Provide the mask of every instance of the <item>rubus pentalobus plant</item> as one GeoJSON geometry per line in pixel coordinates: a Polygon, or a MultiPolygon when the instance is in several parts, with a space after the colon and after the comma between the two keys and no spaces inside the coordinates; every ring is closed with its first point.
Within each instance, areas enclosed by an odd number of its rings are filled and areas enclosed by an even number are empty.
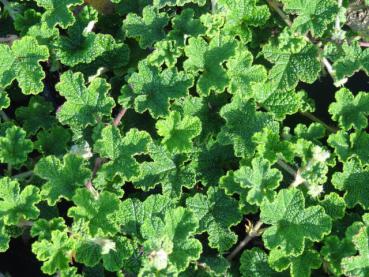
{"type": "Polygon", "coordinates": [[[85,276],[233,276],[259,277],[280,276],[306,277],[311,276],[369,276],[369,136],[368,132],[369,94],[369,1],[321,0],[0,0],[0,253],[0,268],[3,274],[12,273],[5,263],[7,253],[17,251],[15,241],[25,244],[38,262],[38,276],[49,275],[62,277],[85,276]],[[318,90],[321,83],[328,84],[332,91],[318,90]]]}

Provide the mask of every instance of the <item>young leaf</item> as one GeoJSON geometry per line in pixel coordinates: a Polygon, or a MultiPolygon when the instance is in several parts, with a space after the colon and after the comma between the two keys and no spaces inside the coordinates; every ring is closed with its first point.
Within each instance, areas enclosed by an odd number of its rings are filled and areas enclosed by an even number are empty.
{"type": "Polygon", "coordinates": [[[173,153],[178,153],[189,152],[193,148],[193,144],[192,140],[196,137],[201,134],[201,120],[197,117],[189,116],[185,115],[182,119],[181,113],[175,111],[170,113],[169,116],[162,120],[158,120],[156,124],[157,131],[159,135],[163,137],[162,142],[169,151],[173,153]]]}
{"type": "Polygon", "coordinates": [[[51,235],[53,231],[58,230],[62,232],[66,230],[68,228],[67,227],[63,218],[59,217],[55,217],[50,220],[43,219],[39,219],[33,223],[35,224],[32,225],[31,231],[30,233],[32,237],[36,237],[37,236],[39,240],[43,240],[44,239],[49,240],[51,239],[51,235]]]}
{"type": "Polygon", "coordinates": [[[139,163],[135,160],[134,156],[146,152],[148,144],[151,142],[151,136],[146,132],[135,129],[132,129],[122,138],[118,128],[111,126],[107,126],[102,130],[101,137],[96,143],[94,147],[97,153],[98,153],[103,157],[109,158],[111,160],[102,166],[102,170],[105,172],[108,179],[113,179],[116,175],[121,176],[123,180],[130,180],[133,178],[138,176],[140,167],[139,163]]]}
{"type": "Polygon", "coordinates": [[[260,214],[262,222],[272,225],[265,230],[263,234],[263,240],[267,249],[279,249],[285,253],[292,256],[300,256],[304,251],[306,240],[319,241],[331,231],[332,221],[321,206],[312,206],[305,209],[305,201],[303,193],[296,189],[281,189],[273,202],[266,201],[260,206],[261,214],[260,214]]]}
{"type": "Polygon", "coordinates": [[[123,22],[123,27],[128,37],[138,39],[139,45],[142,49],[145,49],[152,46],[156,41],[162,40],[165,36],[164,28],[168,23],[169,19],[167,13],[161,13],[155,8],[151,6],[146,6],[142,12],[142,18],[133,13],[129,13],[126,18],[123,22]]]}
{"type": "Polygon", "coordinates": [[[237,237],[230,229],[230,227],[237,224],[241,219],[241,215],[237,208],[237,202],[233,199],[225,195],[223,191],[210,187],[207,192],[207,196],[198,193],[193,198],[187,198],[186,203],[187,207],[191,210],[198,219],[200,224],[198,232],[201,233],[206,231],[209,235],[209,246],[218,249],[221,253],[227,250],[237,241],[237,237]]]}
{"type": "Polygon", "coordinates": [[[301,34],[305,34],[306,32],[310,31],[314,37],[318,37],[322,36],[327,29],[328,25],[332,23],[335,19],[337,15],[338,11],[338,6],[336,2],[332,0],[318,0],[306,1],[286,0],[282,0],[283,4],[284,4],[283,9],[287,12],[293,14],[297,14],[297,16],[294,20],[292,26],[292,30],[300,32],[301,34]]]}
{"type": "Polygon", "coordinates": [[[222,64],[235,54],[236,42],[229,40],[221,41],[221,38],[214,38],[209,44],[202,37],[190,38],[184,50],[186,55],[188,58],[184,63],[184,68],[186,71],[200,76],[197,82],[197,89],[200,95],[204,96],[209,95],[212,90],[219,93],[223,92],[228,85],[229,81],[227,74],[227,72],[222,64]]]}
{"type": "Polygon", "coordinates": [[[366,209],[369,209],[369,193],[366,188],[369,175],[369,170],[366,165],[363,165],[357,158],[353,158],[343,164],[343,172],[336,172],[332,177],[332,184],[337,190],[345,192],[344,197],[346,203],[349,208],[359,205],[366,209]]]}
{"type": "Polygon", "coordinates": [[[36,254],[37,259],[44,262],[41,268],[44,273],[51,275],[55,273],[60,270],[63,270],[68,268],[71,261],[71,252],[73,249],[74,241],[69,238],[66,232],[56,230],[51,232],[51,240],[44,239],[40,241],[36,241],[32,246],[32,252],[36,254]]]}
{"type": "Polygon", "coordinates": [[[270,201],[274,198],[276,194],[274,190],[279,186],[279,184],[283,177],[281,173],[278,169],[272,169],[270,163],[266,160],[260,157],[252,159],[252,167],[245,166],[241,166],[238,170],[234,172],[234,180],[239,183],[240,183],[241,187],[245,187],[250,189],[247,194],[247,201],[251,204],[255,204],[260,205],[265,198],[270,201]]]}
{"type": "Polygon", "coordinates": [[[41,199],[39,195],[39,189],[32,185],[26,186],[21,192],[19,181],[14,181],[7,177],[0,178],[0,216],[3,222],[7,225],[14,225],[18,224],[21,219],[28,220],[37,218],[40,212],[36,205],[41,199]]]}
{"type": "Polygon", "coordinates": [[[110,88],[110,86],[105,79],[95,78],[87,88],[85,84],[84,76],[80,73],[72,73],[70,70],[61,75],[60,82],[56,84],[56,88],[67,100],[58,112],[57,117],[60,122],[65,125],[69,125],[74,130],[80,130],[89,125],[94,125],[100,121],[103,116],[110,116],[113,108],[115,104],[113,99],[107,95],[110,88]]]}
{"type": "Polygon", "coordinates": [[[4,44],[0,44],[0,87],[8,87],[16,78],[23,94],[29,95],[30,94],[37,94],[43,91],[44,86],[42,82],[45,76],[45,74],[39,62],[47,61],[49,57],[49,52],[47,46],[40,46],[35,38],[27,36],[13,42],[12,48],[4,44]]]}
{"type": "Polygon", "coordinates": [[[35,174],[48,181],[42,186],[42,190],[41,192],[50,205],[55,205],[61,197],[67,200],[71,200],[75,193],[77,188],[82,187],[91,175],[91,173],[84,163],[84,159],[75,155],[68,154],[63,157],[63,162],[54,156],[43,157],[36,165],[34,170],[35,174]]]}
{"type": "Polygon", "coordinates": [[[27,159],[28,155],[33,149],[33,145],[32,141],[26,138],[26,132],[22,129],[16,126],[12,125],[8,128],[7,128],[4,136],[0,136],[0,162],[5,163],[16,166],[24,163],[27,159]]]}
{"type": "Polygon", "coordinates": [[[345,88],[343,88],[337,91],[335,97],[336,101],[329,105],[329,113],[331,114],[334,121],[338,121],[339,125],[345,130],[349,130],[352,128],[359,130],[364,129],[368,126],[367,117],[369,114],[369,95],[364,92],[360,92],[354,97],[351,91],[345,88]]]}
{"type": "Polygon", "coordinates": [[[151,66],[145,60],[138,63],[138,73],[132,74],[128,81],[128,82],[136,96],[134,102],[134,107],[137,112],[142,113],[148,110],[153,117],[156,118],[168,115],[169,105],[170,107],[169,100],[184,97],[188,94],[188,90],[193,84],[193,78],[189,75],[187,75],[183,72],[179,72],[175,69],[167,69],[160,71],[157,67],[151,66]]]}
{"type": "Polygon", "coordinates": [[[76,206],[72,207],[68,210],[68,216],[74,218],[75,221],[81,221],[87,225],[91,236],[94,236],[100,233],[106,235],[115,235],[118,231],[118,224],[115,220],[115,217],[118,211],[119,207],[119,200],[117,196],[112,193],[105,191],[100,194],[96,200],[90,191],[84,189],[78,189],[72,199],[76,206]]]}
{"type": "Polygon", "coordinates": [[[42,16],[42,21],[46,23],[49,28],[52,28],[58,25],[64,29],[71,25],[75,22],[75,18],[73,14],[70,10],[73,6],[83,4],[83,0],[36,0],[38,6],[42,7],[46,9],[42,16]]]}
{"type": "Polygon", "coordinates": [[[277,132],[278,132],[278,123],[274,121],[272,116],[267,113],[256,111],[256,106],[254,101],[243,98],[239,96],[234,96],[231,103],[222,107],[220,114],[226,121],[226,124],[218,135],[219,142],[224,145],[233,144],[235,155],[238,157],[248,157],[252,156],[257,145],[252,141],[252,137],[255,133],[263,130],[263,128],[268,128],[277,132]]]}
{"type": "Polygon", "coordinates": [[[356,249],[358,250],[359,254],[355,256],[350,257],[346,257],[342,259],[341,265],[343,269],[343,273],[349,276],[358,276],[363,277],[369,275],[369,262],[367,258],[369,254],[369,244],[368,231],[368,227],[362,227],[356,235],[352,239],[356,249]]]}

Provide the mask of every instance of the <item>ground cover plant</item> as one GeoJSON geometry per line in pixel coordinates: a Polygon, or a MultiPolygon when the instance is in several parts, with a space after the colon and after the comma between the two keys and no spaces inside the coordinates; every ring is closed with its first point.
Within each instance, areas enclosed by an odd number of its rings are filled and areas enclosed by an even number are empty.
{"type": "Polygon", "coordinates": [[[10,276],[79,276],[295,276],[369,276],[369,136],[368,131],[369,97],[369,1],[317,0],[54,0],[0,0],[0,273],[10,276]]]}

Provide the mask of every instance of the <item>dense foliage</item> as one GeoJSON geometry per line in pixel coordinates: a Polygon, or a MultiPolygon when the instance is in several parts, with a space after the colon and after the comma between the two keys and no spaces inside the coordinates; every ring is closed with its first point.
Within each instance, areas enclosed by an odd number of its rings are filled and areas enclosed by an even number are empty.
{"type": "Polygon", "coordinates": [[[369,92],[351,90],[346,84],[357,71],[369,72],[369,1],[311,0],[22,0],[12,1],[0,0],[0,253],[0,261],[16,240],[22,240],[32,251],[44,274],[60,276],[294,276],[369,276],[369,136],[368,132],[369,92]],[[330,116],[321,120],[316,115],[315,101],[321,101],[327,92],[309,90],[308,84],[314,84],[320,77],[336,86],[335,98],[322,113],[330,116]]]}

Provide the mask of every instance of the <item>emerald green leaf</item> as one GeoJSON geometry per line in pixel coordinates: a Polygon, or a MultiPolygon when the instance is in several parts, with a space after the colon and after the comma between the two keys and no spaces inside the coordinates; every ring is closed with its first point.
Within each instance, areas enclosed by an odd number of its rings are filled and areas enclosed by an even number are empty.
{"type": "Polygon", "coordinates": [[[119,200],[117,196],[109,192],[105,191],[100,194],[95,199],[91,192],[83,188],[84,189],[78,189],[72,199],[76,206],[72,207],[68,210],[68,216],[73,218],[77,221],[81,221],[87,224],[90,234],[94,236],[100,233],[107,235],[109,234],[113,235],[118,232],[118,224],[115,220],[115,216],[118,211],[119,207],[119,200]]]}
{"type": "Polygon", "coordinates": [[[272,169],[270,163],[266,160],[259,157],[252,160],[252,167],[245,166],[241,166],[238,170],[234,172],[234,180],[240,183],[241,187],[245,187],[250,189],[247,194],[247,201],[251,204],[255,204],[260,205],[265,198],[270,201],[274,198],[276,194],[274,190],[278,187],[283,177],[281,173],[278,169],[272,169]]]}
{"type": "Polygon", "coordinates": [[[278,159],[282,159],[288,161],[292,161],[294,154],[294,147],[292,143],[288,141],[281,141],[279,134],[269,129],[264,128],[261,132],[254,133],[252,140],[257,144],[256,149],[259,156],[267,160],[271,163],[274,164],[278,159]]]}
{"type": "Polygon", "coordinates": [[[169,23],[169,19],[166,13],[161,13],[155,8],[151,6],[146,6],[142,12],[142,17],[139,16],[133,13],[129,13],[126,18],[123,22],[123,29],[125,30],[128,37],[137,39],[141,48],[145,49],[152,46],[156,41],[162,40],[165,36],[164,27],[169,23]]]}
{"type": "Polygon", "coordinates": [[[155,43],[155,49],[147,58],[148,62],[153,65],[160,67],[164,64],[170,68],[174,67],[177,62],[177,60],[181,55],[182,54],[176,42],[172,40],[165,40],[155,43]]]}
{"type": "Polygon", "coordinates": [[[165,216],[163,220],[156,218],[156,220],[145,221],[141,229],[144,238],[149,240],[147,244],[149,254],[154,254],[153,251],[157,252],[161,250],[162,256],[167,256],[170,264],[174,265],[179,272],[185,270],[191,261],[197,260],[200,256],[202,249],[201,243],[196,239],[192,237],[198,227],[198,222],[193,213],[186,209],[181,207],[174,209],[169,209],[165,212],[165,216]],[[158,247],[167,245],[171,247],[168,249],[157,249],[158,247]],[[154,246],[156,249],[152,249],[154,246]]]}
{"type": "Polygon", "coordinates": [[[186,71],[200,76],[197,82],[197,89],[200,95],[204,96],[209,95],[212,90],[219,93],[223,92],[228,85],[229,81],[226,70],[222,64],[235,54],[236,45],[235,41],[226,40],[221,42],[220,38],[214,38],[209,44],[202,37],[190,38],[184,50],[186,55],[188,58],[184,63],[184,68],[186,71]]]}
{"type": "Polygon", "coordinates": [[[191,188],[196,184],[196,172],[194,168],[191,164],[188,164],[188,157],[180,154],[171,155],[166,149],[161,146],[158,146],[154,144],[149,144],[148,151],[154,162],[145,162],[141,164],[140,175],[138,179],[134,183],[134,185],[143,189],[146,190],[153,188],[160,183],[162,187],[163,194],[175,198],[181,196],[182,191],[182,187],[191,188]]]}
{"type": "Polygon", "coordinates": [[[138,73],[134,73],[129,79],[128,82],[136,96],[134,103],[135,110],[140,113],[144,113],[147,109],[153,117],[156,118],[163,116],[168,115],[169,100],[184,97],[188,94],[188,89],[193,85],[193,78],[183,72],[179,72],[175,69],[166,69],[161,71],[156,67],[151,66],[145,61],[141,61],[138,66],[138,73]]]}
{"type": "Polygon", "coordinates": [[[54,116],[50,116],[54,109],[52,103],[46,101],[41,96],[35,96],[31,98],[27,107],[21,107],[16,110],[16,115],[17,119],[21,121],[23,129],[28,133],[34,134],[40,129],[47,129],[51,127],[56,121],[54,116]]]}
{"type": "Polygon", "coordinates": [[[95,78],[86,88],[84,78],[81,73],[72,73],[70,70],[61,75],[60,82],[55,86],[61,95],[65,97],[66,101],[58,112],[57,117],[60,122],[65,125],[69,125],[74,130],[79,130],[89,125],[94,125],[100,121],[105,116],[110,116],[113,108],[115,104],[113,99],[107,95],[110,88],[110,86],[105,79],[99,78],[95,78]]]}
{"type": "Polygon", "coordinates": [[[337,190],[345,192],[344,197],[346,203],[349,208],[359,205],[366,209],[369,209],[369,193],[366,188],[369,175],[369,170],[366,165],[363,165],[357,158],[353,158],[343,164],[343,172],[336,172],[332,177],[332,184],[337,190]]]}
{"type": "Polygon", "coordinates": [[[345,88],[343,88],[337,91],[335,96],[336,102],[331,103],[329,107],[329,113],[331,114],[334,121],[338,121],[339,125],[345,130],[350,130],[352,127],[358,130],[366,128],[368,124],[367,119],[368,114],[369,116],[369,95],[364,92],[360,92],[354,97],[351,91],[345,88]]]}
{"type": "Polygon", "coordinates": [[[237,202],[233,199],[225,195],[223,191],[210,187],[207,192],[207,196],[198,193],[194,197],[186,199],[186,204],[189,209],[193,211],[200,223],[198,232],[202,233],[206,231],[209,235],[209,246],[218,249],[221,253],[227,250],[237,241],[237,237],[230,229],[230,227],[237,224],[241,219],[241,215],[237,208],[237,202]]]}
{"type": "Polygon", "coordinates": [[[344,199],[336,193],[335,192],[331,192],[330,194],[325,195],[324,199],[319,202],[319,203],[324,209],[327,214],[334,220],[338,219],[343,218],[345,214],[346,206],[344,199]]]}
{"type": "Polygon", "coordinates": [[[43,91],[44,86],[42,82],[45,76],[45,74],[39,62],[47,61],[49,57],[49,52],[47,46],[40,46],[35,38],[27,36],[13,42],[12,48],[4,44],[0,44],[0,87],[8,87],[16,78],[23,94],[29,95],[30,94],[37,94],[43,91]]]}
{"type": "Polygon", "coordinates": [[[312,269],[317,269],[321,267],[322,262],[318,252],[314,250],[309,250],[305,251],[300,255],[296,257],[290,256],[279,249],[275,249],[270,252],[269,259],[269,263],[272,268],[280,272],[290,268],[290,277],[307,277],[312,276],[312,269]]]}
{"type": "Polygon", "coordinates": [[[4,222],[1,219],[0,221],[0,253],[2,252],[6,252],[8,249],[9,248],[10,236],[6,231],[4,222]]]}
{"type": "Polygon", "coordinates": [[[36,237],[37,236],[39,240],[45,240],[43,239],[49,240],[51,239],[51,235],[53,231],[58,230],[62,232],[66,230],[68,228],[67,227],[63,218],[59,217],[55,217],[50,220],[43,219],[39,219],[35,222],[33,224],[30,233],[32,237],[36,237]]]}
{"type": "Polygon", "coordinates": [[[283,9],[287,12],[293,14],[297,14],[297,16],[294,20],[292,26],[292,30],[300,32],[301,34],[305,34],[306,32],[310,31],[314,37],[318,37],[322,36],[327,29],[328,25],[332,23],[335,19],[337,15],[338,11],[338,6],[336,2],[332,0],[318,0],[306,1],[286,0],[282,0],[283,5],[284,3],[283,9]]]}
{"type": "Polygon", "coordinates": [[[343,258],[341,264],[342,269],[344,274],[348,276],[353,276],[364,277],[369,274],[369,262],[367,258],[369,254],[369,246],[368,231],[368,227],[362,227],[356,235],[352,239],[356,249],[358,250],[359,254],[355,256],[347,257],[343,258]]]}
{"type": "MultiPolygon", "coordinates": [[[[293,90],[297,85],[300,80],[309,84],[314,82],[318,77],[321,67],[318,58],[318,51],[315,45],[309,44],[302,38],[298,37],[299,41],[303,46],[295,49],[288,49],[291,47],[285,47],[286,42],[280,39],[279,43],[271,42],[265,45],[262,51],[266,59],[274,64],[273,68],[269,71],[269,78],[274,88],[282,90],[293,90]]],[[[291,38],[287,38],[287,43],[290,43],[291,38]]]]}
{"type": "Polygon", "coordinates": [[[57,25],[65,29],[74,23],[75,19],[73,14],[70,10],[71,7],[81,4],[83,4],[83,0],[36,0],[38,6],[42,7],[46,9],[42,16],[42,21],[46,22],[46,23],[49,28],[53,28],[57,25]]]}
{"type": "Polygon", "coordinates": [[[238,94],[248,96],[252,96],[252,86],[257,83],[264,83],[267,78],[267,71],[263,66],[259,65],[253,65],[253,57],[251,53],[247,50],[245,50],[243,45],[238,45],[235,56],[228,60],[227,65],[228,70],[227,71],[230,81],[229,91],[233,94],[238,94]]]}
{"type": "Polygon", "coordinates": [[[38,132],[37,136],[37,140],[35,143],[35,148],[41,153],[45,155],[51,155],[60,156],[65,154],[67,150],[67,146],[71,138],[71,132],[67,129],[60,126],[56,126],[46,130],[42,130],[38,132]]]}
{"type": "Polygon", "coordinates": [[[279,249],[285,253],[292,256],[300,256],[304,251],[306,240],[319,241],[331,230],[332,221],[321,206],[312,206],[305,209],[305,200],[302,192],[296,189],[281,189],[273,202],[266,201],[260,206],[261,214],[260,214],[262,222],[272,225],[265,230],[263,234],[263,240],[267,249],[279,249]]]}
{"type": "Polygon", "coordinates": [[[247,277],[251,276],[256,277],[271,277],[284,276],[280,273],[276,272],[271,269],[268,263],[268,257],[266,253],[259,248],[255,247],[250,250],[245,250],[242,254],[240,260],[241,265],[240,266],[240,272],[242,276],[247,277]]]}
{"type": "Polygon", "coordinates": [[[43,157],[36,165],[34,170],[35,174],[48,181],[42,186],[42,190],[41,192],[50,205],[54,205],[62,198],[67,200],[71,200],[75,193],[77,188],[83,187],[91,175],[91,171],[87,168],[83,158],[74,155],[68,154],[63,157],[63,161],[54,156],[43,157]]]}
{"type": "Polygon", "coordinates": [[[146,152],[148,144],[151,142],[151,136],[146,132],[135,129],[132,129],[122,137],[118,129],[112,126],[107,126],[102,130],[101,137],[95,144],[94,148],[102,157],[110,159],[110,160],[102,166],[102,170],[106,173],[108,179],[113,179],[117,174],[124,180],[130,180],[139,175],[140,165],[133,156],[146,152]]]}
{"type": "Polygon", "coordinates": [[[324,245],[321,249],[321,254],[324,258],[324,260],[328,267],[329,271],[338,276],[343,275],[341,264],[343,258],[351,256],[355,254],[355,249],[353,244],[351,240],[347,238],[341,240],[336,236],[328,236],[324,241],[324,245]]]}
{"type": "Polygon", "coordinates": [[[35,205],[40,202],[39,189],[33,185],[29,185],[25,187],[21,191],[19,181],[12,181],[9,177],[5,177],[0,179],[0,215],[2,219],[6,225],[18,224],[20,220],[36,219],[39,214],[39,210],[35,205]]]}
{"type": "Polygon", "coordinates": [[[203,6],[206,4],[206,0],[154,0],[153,3],[153,5],[159,7],[157,8],[162,8],[166,6],[183,6],[188,3],[194,3],[200,5],[198,6],[203,6]]]}
{"type": "Polygon", "coordinates": [[[252,141],[252,137],[255,133],[263,130],[263,128],[268,128],[275,131],[278,131],[278,123],[274,121],[272,116],[267,113],[256,111],[256,106],[254,102],[237,96],[235,96],[230,104],[224,105],[219,114],[226,120],[226,124],[222,129],[218,136],[219,142],[224,145],[233,144],[235,155],[239,157],[247,157],[252,156],[257,144],[252,141]]]}
{"type": "Polygon", "coordinates": [[[0,88],[0,111],[9,107],[10,105],[10,100],[7,94],[4,90],[0,88]]]}
{"type": "Polygon", "coordinates": [[[32,246],[32,252],[36,254],[37,259],[44,262],[41,268],[44,273],[51,275],[55,273],[60,270],[63,270],[68,268],[71,261],[71,252],[73,249],[74,241],[69,238],[66,232],[56,230],[51,232],[51,240],[44,239],[40,241],[36,241],[32,246]]]}
{"type": "Polygon", "coordinates": [[[24,163],[27,159],[28,155],[33,149],[33,145],[32,141],[26,138],[26,132],[22,129],[16,126],[12,125],[8,128],[7,128],[4,136],[0,136],[0,162],[5,163],[16,166],[24,163]]]}
{"type": "Polygon", "coordinates": [[[171,112],[168,117],[162,120],[158,120],[156,124],[157,131],[159,135],[163,137],[162,142],[169,151],[173,153],[178,153],[189,152],[193,148],[193,144],[192,140],[196,137],[201,134],[201,122],[198,117],[188,116],[187,115],[182,118],[181,114],[178,112],[171,112]]]}

